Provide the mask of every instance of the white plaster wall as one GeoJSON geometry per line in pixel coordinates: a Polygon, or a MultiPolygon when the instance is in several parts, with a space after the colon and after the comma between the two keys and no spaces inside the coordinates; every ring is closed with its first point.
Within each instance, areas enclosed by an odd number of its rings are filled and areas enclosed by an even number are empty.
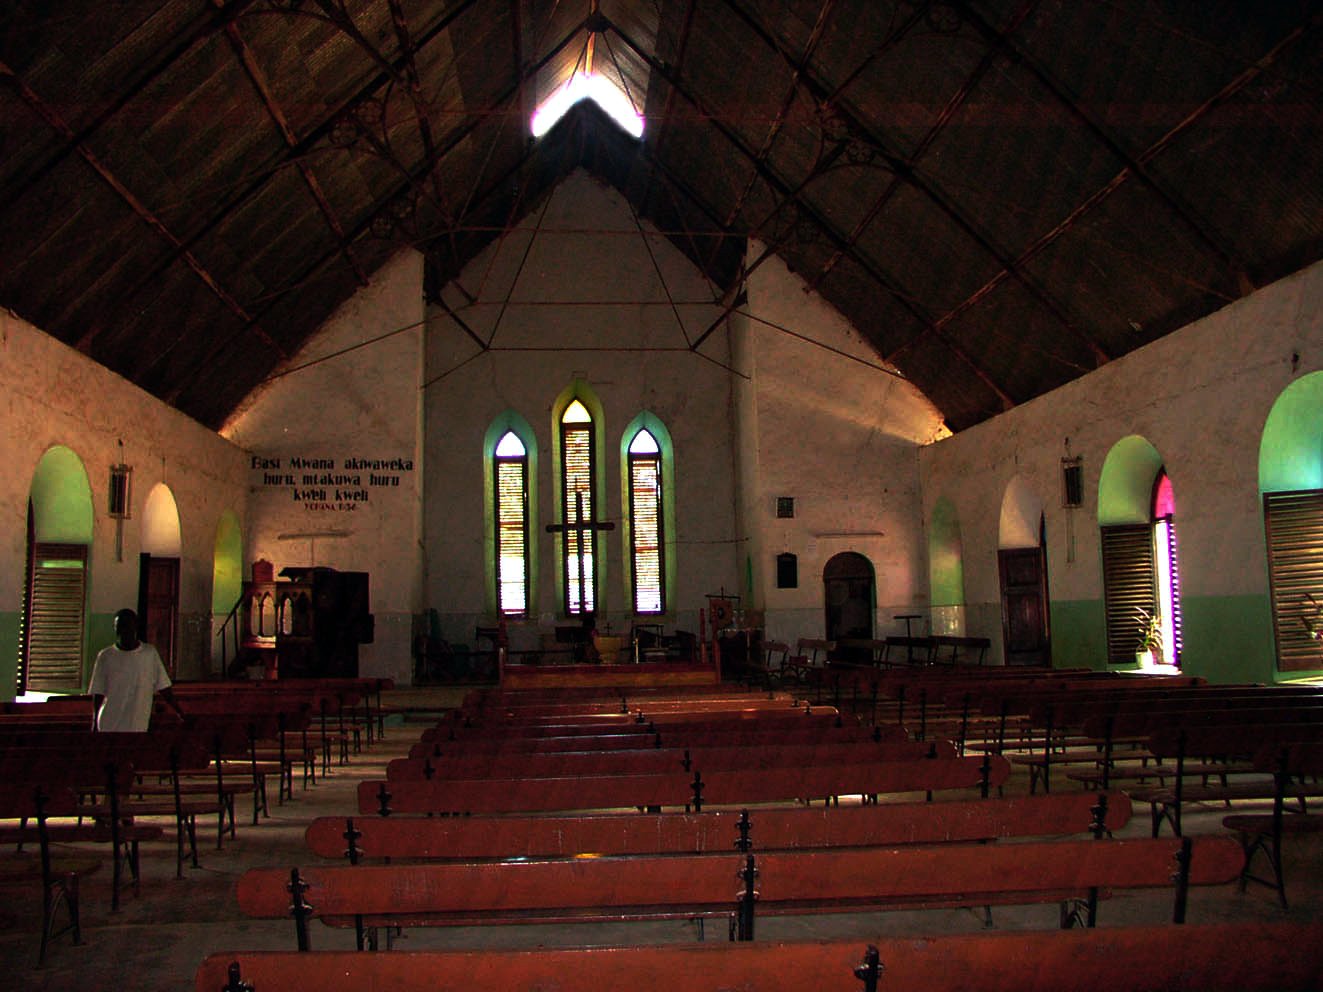
{"type": "MultiPolygon", "coordinates": [[[[947,433],[938,411],[914,386],[886,369],[858,332],[775,257],[754,268],[747,279],[747,346],[752,376],[741,411],[748,418],[742,436],[749,548],[756,554],[754,601],[765,608],[767,637],[792,643],[799,637],[823,637],[825,632],[823,568],[832,555],[858,551],[873,563],[876,585],[875,636],[905,631],[894,615],[927,612],[928,594],[926,542],[921,527],[917,448],[947,433]],[[798,555],[798,589],[776,589],[775,556],[785,551],[798,555]],[[795,498],[795,518],[778,520],[774,504],[778,495],[795,498]]],[[[751,245],[749,258],[761,255],[761,245],[751,245]]]]}
{"type": "Polygon", "coordinates": [[[213,555],[217,524],[224,510],[233,510],[242,522],[246,518],[245,452],[154,397],[7,311],[0,312],[0,453],[7,470],[0,474],[0,518],[6,522],[0,553],[0,614],[16,616],[21,608],[26,554],[26,507],[34,469],[45,451],[55,444],[67,445],[83,460],[91,488],[95,516],[89,571],[89,609],[94,637],[98,620],[124,606],[136,606],[145,502],[156,484],[165,483],[179,508],[181,533],[179,677],[192,680],[208,674],[213,555]],[[115,557],[116,523],[105,513],[110,466],[122,460],[132,466],[132,518],[123,523],[122,558],[115,557]]]}
{"type": "Polygon", "coordinates": [[[484,547],[483,435],[498,415],[513,409],[529,423],[537,438],[538,493],[536,542],[540,561],[534,599],[535,619],[510,628],[512,648],[533,647],[560,617],[554,541],[544,528],[553,521],[555,482],[552,476],[552,405],[575,378],[586,381],[603,405],[606,427],[601,471],[606,495],[605,517],[618,525],[602,542],[609,570],[600,590],[599,629],[604,619],[619,631],[628,628],[627,563],[621,531],[620,440],[625,427],[640,411],[649,410],[663,421],[674,443],[677,563],[674,598],[664,626],[697,632],[698,612],[706,594],[737,587],[732,388],[727,330],[720,326],[695,355],[688,347],[720,314],[711,287],[667,239],[645,224],[641,231],[627,203],[616,191],[581,171],[572,174],[510,234],[487,248],[444,293],[445,301],[472,332],[491,345],[485,350],[440,307],[430,311],[427,332],[427,383],[424,394],[427,441],[425,536],[428,571],[426,604],[439,613],[445,640],[472,646],[476,622],[494,622],[483,614],[487,598],[484,547]]]}
{"type": "MultiPolygon", "coordinates": [[[[1003,493],[1017,474],[1043,500],[1047,519],[1050,598],[1055,601],[1095,601],[1102,598],[1097,506],[1099,472],[1109,448],[1125,435],[1139,434],[1151,441],[1163,458],[1175,490],[1183,598],[1232,601],[1240,597],[1266,597],[1266,561],[1257,473],[1262,428],[1273,402],[1293,379],[1323,367],[1323,265],[1315,265],[1113,362],[1083,378],[921,451],[925,520],[942,494],[957,507],[964,539],[966,596],[986,624],[985,632],[999,642],[1000,617],[996,543],[1003,493]],[[1085,502],[1080,510],[1061,509],[1060,459],[1067,455],[1083,455],[1085,502]]],[[[1218,659],[1219,645],[1186,640],[1187,667],[1236,665],[1257,677],[1271,674],[1272,631],[1253,631],[1256,649],[1267,654],[1253,659],[1218,659]]]]}
{"type": "Polygon", "coordinates": [[[422,561],[420,548],[423,459],[420,424],[421,348],[423,316],[422,257],[404,250],[373,276],[371,284],[345,303],[274,379],[253,395],[222,431],[251,454],[244,475],[251,491],[247,562],[269,559],[277,572],[288,566],[321,566],[368,573],[370,602],[375,622],[374,641],[359,647],[359,673],[393,677],[402,685],[411,679],[414,616],[421,608],[422,561]],[[357,477],[359,484],[303,486],[303,476],[322,477],[327,471],[294,467],[295,457],[332,459],[331,475],[357,477]],[[355,468],[349,459],[395,461],[412,467],[355,468]],[[396,485],[373,484],[372,475],[395,479],[396,485]],[[336,489],[367,497],[338,499],[336,489]]]}

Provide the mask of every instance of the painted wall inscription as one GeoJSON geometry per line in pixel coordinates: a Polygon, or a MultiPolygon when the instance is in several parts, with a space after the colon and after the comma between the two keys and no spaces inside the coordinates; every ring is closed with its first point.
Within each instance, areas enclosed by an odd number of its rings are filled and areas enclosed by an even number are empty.
{"type": "Polygon", "coordinates": [[[306,509],[320,511],[351,512],[370,502],[374,491],[401,487],[401,478],[414,470],[412,458],[376,458],[354,457],[341,458],[290,456],[268,457],[253,455],[250,464],[255,480],[255,489],[271,491],[287,490],[293,502],[302,504],[306,509]]]}

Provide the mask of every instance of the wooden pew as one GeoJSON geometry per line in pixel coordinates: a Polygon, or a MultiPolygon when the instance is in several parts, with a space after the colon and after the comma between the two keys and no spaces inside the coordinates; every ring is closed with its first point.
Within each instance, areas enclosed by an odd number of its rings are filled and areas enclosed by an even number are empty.
{"type": "Polygon", "coordinates": [[[50,941],[69,932],[74,944],[81,944],[81,923],[79,893],[79,880],[99,870],[101,858],[82,854],[57,856],[52,852],[47,827],[48,817],[71,817],[77,812],[77,798],[68,782],[52,782],[56,775],[52,772],[43,782],[35,782],[12,775],[0,775],[0,819],[30,820],[35,824],[39,854],[36,866],[28,858],[0,859],[0,889],[41,885],[42,895],[41,938],[37,965],[44,963],[50,941]],[[66,910],[68,922],[61,928],[58,919],[61,906],[66,910]]]}
{"type": "Polygon", "coordinates": [[[768,726],[794,725],[815,722],[832,723],[844,720],[835,707],[806,705],[791,701],[762,699],[753,704],[718,703],[693,709],[659,707],[628,713],[553,714],[543,718],[527,717],[509,720],[492,717],[479,722],[471,721],[449,726],[442,724],[436,728],[440,732],[452,730],[461,737],[514,736],[536,737],[635,731],[644,733],[646,728],[683,727],[697,729],[758,724],[768,726]]]}
{"type": "Polygon", "coordinates": [[[311,821],[304,838],[311,853],[329,859],[454,860],[573,857],[577,855],[686,854],[728,852],[744,841],[759,851],[928,843],[983,842],[1012,837],[1044,837],[1086,833],[1099,815],[1105,832],[1120,830],[1129,820],[1132,806],[1124,794],[1088,794],[1081,792],[1044,796],[827,807],[760,808],[753,811],[709,811],[690,813],[440,817],[418,816],[363,817],[323,816],[311,821]]]}
{"type": "Polygon", "coordinates": [[[1009,764],[1000,757],[988,755],[981,758],[924,759],[880,762],[850,766],[830,765],[777,769],[722,770],[628,775],[612,775],[512,780],[436,780],[408,781],[365,780],[358,785],[358,804],[360,813],[501,813],[628,808],[694,807],[820,799],[859,794],[868,795],[978,788],[984,791],[1004,783],[1009,774],[1009,764]]]}
{"type": "Polygon", "coordinates": [[[896,726],[866,727],[855,721],[836,722],[818,720],[781,727],[741,726],[692,727],[683,726],[628,728],[601,734],[577,734],[565,736],[503,738],[498,736],[452,736],[439,728],[422,731],[420,742],[410,747],[410,757],[439,756],[444,754],[601,752],[611,750],[654,749],[664,747],[760,747],[774,744],[799,745],[875,741],[901,742],[909,739],[904,729],[896,726]]]}
{"type": "Polygon", "coordinates": [[[254,992],[300,992],[309,988],[337,992],[389,989],[393,992],[599,992],[603,990],[713,992],[797,992],[817,988],[943,992],[1093,992],[1139,992],[1158,988],[1172,992],[1311,992],[1323,985],[1323,924],[1274,923],[1270,924],[1188,924],[1176,940],[1165,927],[1133,926],[1079,930],[967,934],[854,941],[787,942],[475,951],[396,951],[387,955],[346,952],[229,952],[206,957],[195,974],[195,992],[251,987],[254,992]]]}
{"type": "MultiPolygon", "coordinates": [[[[1319,740],[1323,735],[1323,724],[1312,720],[1270,723],[1247,719],[1242,711],[1234,723],[1203,722],[1187,723],[1158,730],[1150,736],[1148,747],[1156,755],[1174,761],[1177,767],[1171,785],[1128,790],[1135,801],[1150,803],[1153,837],[1158,835],[1164,822],[1169,823],[1177,836],[1182,834],[1182,816],[1185,805],[1196,802],[1230,802],[1240,800],[1273,800],[1276,793],[1276,782],[1263,776],[1199,784],[1187,783],[1182,770],[1186,761],[1228,761],[1246,758],[1253,760],[1261,751],[1293,742],[1319,740]]],[[[1311,781],[1291,781],[1287,794],[1304,805],[1307,798],[1323,796],[1323,783],[1311,781]]]]}
{"type": "MultiPolygon", "coordinates": [[[[161,827],[137,822],[140,817],[166,817],[174,819],[176,830],[177,877],[181,877],[186,844],[197,866],[195,821],[197,816],[215,813],[223,831],[227,804],[232,816],[232,797],[213,793],[186,793],[180,784],[181,776],[190,770],[205,769],[210,759],[198,743],[180,732],[160,730],[146,733],[105,733],[84,729],[43,736],[38,742],[7,746],[0,754],[0,777],[27,782],[70,785],[80,797],[75,821],[50,824],[47,832],[54,841],[109,843],[113,860],[112,909],[118,908],[124,866],[128,868],[134,888],[138,888],[139,843],[162,837],[161,827]],[[168,781],[157,790],[143,784],[144,779],[164,776],[168,781]]],[[[28,839],[22,823],[0,833],[5,842],[21,843],[28,839]]]]}
{"type": "Polygon", "coordinates": [[[956,757],[955,748],[950,742],[864,742],[789,744],[770,743],[757,749],[745,746],[674,748],[649,748],[620,750],[559,752],[537,754],[492,752],[469,754],[458,748],[448,757],[399,758],[388,762],[385,775],[389,781],[414,781],[428,779],[533,779],[591,775],[651,774],[695,769],[718,770],[782,768],[832,764],[854,765],[882,761],[956,757]]]}
{"type": "Polygon", "coordinates": [[[1253,881],[1267,886],[1276,892],[1283,909],[1288,908],[1282,854],[1285,835],[1323,832],[1323,815],[1306,811],[1292,812],[1286,808],[1287,798],[1295,798],[1296,787],[1308,779],[1316,781],[1323,775],[1323,728],[1318,728],[1318,739],[1294,743],[1280,739],[1262,747],[1255,760],[1255,768],[1273,775],[1273,807],[1270,813],[1239,813],[1226,816],[1221,824],[1238,835],[1245,855],[1245,863],[1240,882],[1241,891],[1245,891],[1248,882],[1253,881]],[[1271,877],[1252,873],[1255,859],[1261,852],[1267,861],[1271,877]]]}
{"type": "Polygon", "coordinates": [[[946,635],[935,635],[931,638],[933,643],[933,663],[948,665],[971,664],[982,667],[991,646],[990,639],[985,637],[946,635]],[[971,653],[977,659],[972,662],[965,660],[971,653]]]}
{"type": "Polygon", "coordinates": [[[1187,886],[1230,883],[1239,877],[1244,859],[1239,845],[1228,837],[1065,841],[841,849],[733,855],[688,855],[490,862],[251,869],[240,878],[236,889],[241,910],[251,918],[294,918],[298,949],[309,949],[308,920],[314,916],[333,924],[355,925],[362,940],[367,928],[710,918],[730,918],[740,940],[754,939],[755,915],[1061,902],[1090,899],[1090,926],[1098,891],[1174,888],[1173,922],[1184,922],[1187,886]]]}
{"type": "Polygon", "coordinates": [[[783,691],[750,691],[712,686],[707,693],[631,695],[623,692],[590,697],[558,699],[541,694],[534,700],[516,699],[465,704],[453,712],[453,719],[477,724],[485,720],[544,719],[550,716],[585,714],[634,714],[659,710],[733,709],[745,706],[763,708],[777,706],[792,708],[804,706],[803,700],[783,691]]]}

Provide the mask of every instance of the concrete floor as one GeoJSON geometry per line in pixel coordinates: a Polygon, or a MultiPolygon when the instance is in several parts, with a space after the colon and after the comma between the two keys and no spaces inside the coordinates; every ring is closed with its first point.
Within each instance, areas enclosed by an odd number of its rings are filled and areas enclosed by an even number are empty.
{"type": "MultiPolygon", "coordinates": [[[[271,816],[256,826],[241,816],[237,839],[216,851],[213,836],[203,841],[201,866],[175,879],[173,838],[143,847],[141,893],[126,892],[119,911],[111,913],[109,868],[88,879],[83,892],[83,945],[74,947],[66,934],[51,946],[45,966],[37,969],[39,896],[6,892],[0,905],[0,959],[9,986],[27,990],[133,990],[137,992],[179,992],[193,988],[195,968],[205,956],[230,950],[295,949],[293,922],[248,920],[239,913],[233,889],[240,874],[254,866],[292,867],[312,860],[303,846],[304,828],[314,816],[352,812],[357,782],[382,776],[385,761],[405,753],[426,723],[394,723],[385,738],[307,791],[296,786],[294,800],[271,808],[271,816]]],[[[1291,909],[1281,910],[1273,893],[1254,885],[1243,895],[1232,886],[1191,890],[1189,922],[1323,920],[1323,838],[1290,838],[1287,871],[1291,909]]],[[[649,924],[460,928],[409,931],[398,946],[410,949],[684,942],[696,939],[695,926],[684,921],[649,924]]],[[[918,912],[860,913],[759,919],[758,940],[858,937],[861,945],[878,936],[978,931],[983,927],[981,910],[934,910],[918,912]]],[[[1099,925],[1170,921],[1171,893],[1119,894],[1101,904],[1099,925]]],[[[995,908],[994,923],[999,929],[1055,927],[1055,905],[995,908]]],[[[437,707],[453,704],[461,689],[397,690],[393,703],[437,707]]],[[[353,933],[312,923],[313,949],[353,949],[353,933]]],[[[1193,812],[1185,821],[1189,833],[1221,833],[1221,807],[1193,812]]],[[[1147,836],[1147,811],[1142,809],[1120,836],[1147,836]]],[[[1006,788],[1007,795],[1027,792],[1027,783],[1017,776],[1006,788]]],[[[709,923],[708,940],[725,940],[725,932],[709,923]]]]}

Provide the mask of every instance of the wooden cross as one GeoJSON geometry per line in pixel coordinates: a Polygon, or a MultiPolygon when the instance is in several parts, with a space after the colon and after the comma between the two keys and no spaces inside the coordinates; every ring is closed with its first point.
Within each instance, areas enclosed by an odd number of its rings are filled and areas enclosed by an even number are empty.
{"type": "Polygon", "coordinates": [[[573,534],[577,535],[577,564],[580,613],[588,612],[584,609],[585,598],[584,593],[586,577],[584,560],[585,534],[591,534],[597,531],[612,531],[615,526],[613,522],[607,521],[585,520],[583,509],[583,492],[575,492],[575,518],[573,522],[567,520],[563,523],[546,525],[546,531],[550,533],[573,534]]]}

